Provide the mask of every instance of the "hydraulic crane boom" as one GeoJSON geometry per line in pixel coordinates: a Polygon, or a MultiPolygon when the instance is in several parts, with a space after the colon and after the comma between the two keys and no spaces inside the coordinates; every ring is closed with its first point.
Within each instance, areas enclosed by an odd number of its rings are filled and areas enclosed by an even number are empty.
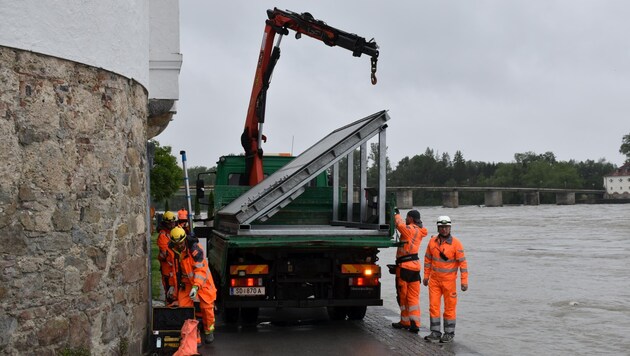
{"type": "Polygon", "coordinates": [[[378,55],[379,55],[378,46],[373,40],[367,41],[362,37],[339,30],[328,25],[322,21],[314,19],[312,15],[308,13],[299,14],[289,11],[283,11],[276,8],[267,11],[268,19],[266,23],[247,114],[244,131],[241,137],[241,142],[245,151],[246,163],[246,183],[252,186],[263,180],[262,152],[262,141],[267,141],[262,132],[265,116],[266,95],[274,68],[280,56],[280,43],[283,35],[288,35],[290,29],[296,32],[295,36],[299,39],[303,34],[321,41],[328,46],[337,46],[350,50],[355,58],[365,54],[371,57],[371,84],[376,84],[377,80],[375,75],[378,55]],[[276,43],[272,48],[275,34],[280,34],[276,43]]]}

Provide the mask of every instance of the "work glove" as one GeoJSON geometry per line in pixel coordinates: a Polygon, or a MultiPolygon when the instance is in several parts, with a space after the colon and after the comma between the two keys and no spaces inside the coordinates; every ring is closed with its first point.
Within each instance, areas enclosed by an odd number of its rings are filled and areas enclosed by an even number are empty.
{"type": "Polygon", "coordinates": [[[464,291],[466,291],[468,289],[468,285],[466,284],[462,284],[461,286],[461,290],[464,291]]]}
{"type": "Polygon", "coordinates": [[[423,228],[423,223],[420,219],[418,226],[421,228],[423,228]]]}
{"type": "Polygon", "coordinates": [[[428,284],[429,279],[428,278],[424,278],[423,281],[423,285],[425,286],[429,285],[428,284]]]}
{"type": "Polygon", "coordinates": [[[193,286],[190,293],[189,294],[189,295],[191,299],[195,299],[197,296],[198,286],[193,286]]]}
{"type": "Polygon", "coordinates": [[[174,287],[172,286],[170,286],[166,294],[166,298],[169,300],[172,300],[174,297],[174,287]]]}
{"type": "Polygon", "coordinates": [[[400,214],[400,212],[398,208],[396,207],[394,207],[394,210],[395,214],[400,214]]]}

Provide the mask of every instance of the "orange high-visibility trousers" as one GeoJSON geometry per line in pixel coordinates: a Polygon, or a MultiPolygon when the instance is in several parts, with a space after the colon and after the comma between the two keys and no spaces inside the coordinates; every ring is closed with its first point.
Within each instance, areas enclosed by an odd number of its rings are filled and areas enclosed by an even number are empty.
{"type": "Polygon", "coordinates": [[[410,326],[412,321],[414,321],[416,326],[420,327],[421,323],[420,319],[421,315],[420,302],[420,280],[416,281],[408,282],[399,277],[401,269],[400,266],[397,270],[397,275],[396,279],[399,305],[401,314],[400,323],[406,327],[410,326]]]}
{"type": "Polygon", "coordinates": [[[457,287],[456,280],[440,280],[430,277],[428,285],[429,289],[430,317],[430,330],[433,331],[441,332],[441,322],[440,318],[441,304],[441,299],[444,298],[444,311],[443,315],[444,323],[444,332],[454,333],[456,323],[457,287]]]}
{"type": "MultiPolygon", "coordinates": [[[[216,298],[216,289],[204,288],[199,288],[197,296],[201,312],[202,321],[204,325],[204,332],[207,333],[215,330],[214,302],[216,298]],[[213,294],[212,291],[215,291],[213,294]]],[[[184,288],[180,288],[177,295],[178,301],[178,305],[181,307],[194,307],[194,301],[190,298],[189,294],[192,288],[192,284],[186,283],[184,288]]]]}

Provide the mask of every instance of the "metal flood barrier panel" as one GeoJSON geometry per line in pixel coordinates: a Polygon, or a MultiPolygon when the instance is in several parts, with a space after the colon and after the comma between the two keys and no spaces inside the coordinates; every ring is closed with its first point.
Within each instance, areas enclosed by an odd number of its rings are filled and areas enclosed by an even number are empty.
{"type": "Polygon", "coordinates": [[[268,219],[304,192],[305,186],[315,177],[352,152],[361,145],[378,134],[384,135],[387,126],[386,122],[390,119],[386,111],[381,111],[371,115],[335,130],[309,148],[290,162],[217,212],[221,224],[227,231],[243,228],[257,220],[264,221],[268,219]]]}

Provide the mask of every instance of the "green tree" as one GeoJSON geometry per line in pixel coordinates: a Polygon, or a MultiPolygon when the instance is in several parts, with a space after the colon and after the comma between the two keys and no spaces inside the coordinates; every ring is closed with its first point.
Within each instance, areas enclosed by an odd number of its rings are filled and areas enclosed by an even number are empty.
{"type": "Polygon", "coordinates": [[[467,167],[466,162],[461,151],[457,150],[455,153],[453,160],[453,178],[456,182],[460,184],[467,183],[467,167]]]}
{"type": "Polygon", "coordinates": [[[173,196],[183,182],[183,170],[178,166],[176,157],[172,155],[170,146],[160,146],[158,141],[152,140],[152,142],[155,146],[153,165],[150,172],[150,186],[151,196],[154,201],[167,203],[169,198],[173,196]]]}
{"type": "MultiPolygon", "coordinates": [[[[212,170],[216,169],[216,167],[208,168],[204,166],[192,166],[187,168],[191,189],[194,189],[199,172],[200,173],[206,173],[212,170]]],[[[201,179],[203,179],[206,185],[214,185],[214,180],[215,174],[206,174],[201,176],[201,179]]]]}
{"type": "MultiPolygon", "coordinates": [[[[360,178],[359,176],[360,168],[360,149],[355,149],[352,153],[353,165],[352,169],[353,179],[353,186],[358,186],[360,178]]],[[[347,186],[348,170],[348,157],[346,156],[339,160],[339,182],[340,186],[345,187],[347,186]]]]}
{"type": "Polygon", "coordinates": [[[619,152],[625,155],[626,157],[626,163],[630,163],[630,134],[628,134],[623,136],[622,143],[619,152]]]}
{"type": "Polygon", "coordinates": [[[570,162],[566,162],[562,161],[564,162],[559,162],[553,165],[551,172],[552,184],[554,187],[569,188],[583,188],[583,181],[579,175],[577,169],[574,164],[570,162]]]}
{"type": "Polygon", "coordinates": [[[523,169],[521,164],[515,163],[499,163],[495,172],[490,181],[489,181],[492,185],[508,187],[511,186],[521,186],[521,177],[523,173],[523,169]]]}
{"type": "MultiPolygon", "coordinates": [[[[378,185],[379,165],[378,165],[380,158],[379,143],[370,143],[370,151],[368,157],[367,183],[368,187],[375,187],[378,185]]],[[[392,168],[390,162],[389,157],[386,157],[386,168],[385,166],[386,174],[386,180],[388,183],[392,172],[392,168]]]]}
{"type": "Polygon", "coordinates": [[[514,156],[516,162],[525,166],[532,162],[541,161],[547,162],[551,164],[556,163],[556,159],[555,154],[549,151],[543,154],[538,155],[534,152],[529,151],[524,153],[516,153],[514,156]]]}
{"type": "Polygon", "coordinates": [[[614,171],[616,166],[602,158],[596,162],[592,160],[588,160],[575,164],[578,174],[583,179],[583,188],[588,189],[604,189],[603,184],[602,177],[614,171]]]}

